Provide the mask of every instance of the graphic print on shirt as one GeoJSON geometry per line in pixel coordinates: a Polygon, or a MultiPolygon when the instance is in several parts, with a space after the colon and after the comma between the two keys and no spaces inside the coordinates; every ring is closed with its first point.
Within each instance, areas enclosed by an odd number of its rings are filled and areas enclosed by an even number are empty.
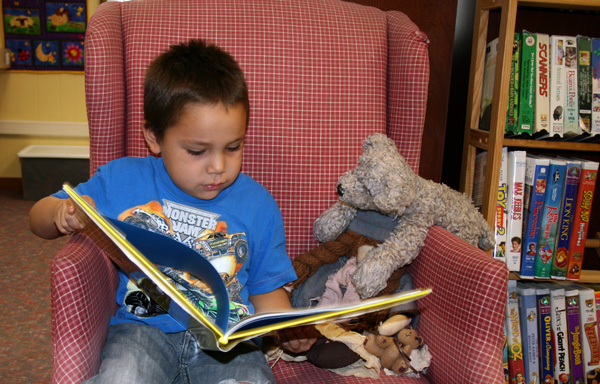
{"type": "MultiPolygon", "coordinates": [[[[248,246],[246,233],[229,234],[226,221],[218,221],[220,215],[163,199],[163,204],[154,201],[128,209],[119,215],[118,219],[135,226],[170,237],[197,251],[199,255],[209,260],[221,276],[227,288],[230,299],[230,322],[237,322],[250,314],[248,308],[243,303],[240,295],[242,288],[236,274],[248,259],[248,246]]],[[[170,278],[177,288],[181,291],[207,315],[213,319],[216,315],[216,302],[211,290],[205,283],[189,273],[164,266],[157,267],[170,278]]],[[[129,312],[144,317],[166,313],[161,307],[142,291],[149,289],[142,280],[128,285],[128,292],[124,298],[129,312]]],[[[164,306],[168,302],[160,304],[164,306]]]]}

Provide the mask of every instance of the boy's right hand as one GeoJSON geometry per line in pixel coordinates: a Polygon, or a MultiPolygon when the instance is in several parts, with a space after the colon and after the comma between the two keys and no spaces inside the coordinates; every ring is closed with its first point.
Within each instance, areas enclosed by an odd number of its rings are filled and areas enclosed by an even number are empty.
{"type": "MultiPolygon", "coordinates": [[[[59,204],[55,212],[54,222],[59,232],[64,235],[71,235],[78,231],[82,230],[84,226],[80,217],[76,213],[75,206],[71,199],[61,199],[59,204]]],[[[87,202],[95,208],[95,202],[90,196],[82,196],[87,202]]]]}

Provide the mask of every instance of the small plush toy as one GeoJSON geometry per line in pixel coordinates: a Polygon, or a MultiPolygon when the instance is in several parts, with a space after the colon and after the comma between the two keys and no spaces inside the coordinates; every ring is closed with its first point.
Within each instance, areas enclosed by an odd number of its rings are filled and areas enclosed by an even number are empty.
{"type": "Polygon", "coordinates": [[[423,345],[423,340],[418,335],[416,331],[411,328],[405,328],[399,332],[396,337],[373,334],[369,334],[365,343],[365,349],[370,353],[380,358],[381,366],[390,370],[398,374],[403,374],[413,368],[410,365],[410,356],[413,350],[418,348],[423,345]]]}
{"type": "Polygon", "coordinates": [[[353,278],[353,283],[362,298],[373,297],[386,286],[388,279],[395,270],[412,262],[422,249],[429,228],[434,225],[439,225],[471,244],[487,250],[494,246],[494,233],[482,215],[475,209],[467,196],[452,189],[447,186],[424,179],[416,175],[397,149],[393,141],[382,134],[374,134],[363,143],[363,152],[355,168],[340,177],[338,185],[339,200],[314,222],[314,233],[317,240],[323,243],[335,239],[342,234],[359,210],[375,211],[395,219],[396,223],[389,237],[381,244],[373,248],[359,264],[353,278]]]}
{"type": "Polygon", "coordinates": [[[423,340],[413,328],[409,326],[411,320],[407,315],[400,314],[391,317],[379,326],[377,334],[372,333],[367,335],[367,339],[364,345],[366,350],[380,359],[381,366],[390,370],[398,374],[403,374],[409,370],[416,370],[410,366],[410,357],[414,349],[420,348],[423,344],[423,340]]]}

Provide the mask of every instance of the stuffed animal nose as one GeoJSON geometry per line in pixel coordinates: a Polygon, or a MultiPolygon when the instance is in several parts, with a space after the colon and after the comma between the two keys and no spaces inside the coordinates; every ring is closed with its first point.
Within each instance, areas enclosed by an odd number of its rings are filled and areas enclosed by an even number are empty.
{"type": "Polygon", "coordinates": [[[338,184],[337,187],[337,193],[340,197],[344,195],[344,190],[341,184],[338,184]]]}

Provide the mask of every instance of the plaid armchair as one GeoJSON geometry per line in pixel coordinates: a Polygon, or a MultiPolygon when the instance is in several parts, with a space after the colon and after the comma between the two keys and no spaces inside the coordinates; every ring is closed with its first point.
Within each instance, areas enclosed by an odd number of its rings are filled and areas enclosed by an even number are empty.
{"type": "MultiPolygon", "coordinates": [[[[171,44],[193,38],[202,38],[226,48],[238,61],[246,73],[252,107],[243,170],[272,192],[283,213],[290,258],[316,247],[311,227],[317,216],[336,201],[335,187],[339,176],[356,165],[364,138],[377,131],[390,136],[414,170],[418,170],[427,98],[429,70],[427,37],[403,13],[384,11],[336,0],[257,1],[213,0],[138,0],[102,3],[90,21],[86,35],[86,92],[91,148],[91,173],[100,165],[122,156],[144,156],[149,154],[142,136],[142,86],[145,69],[151,60],[171,44]]],[[[503,381],[502,352],[507,279],[506,266],[440,228],[432,227],[423,250],[409,268],[415,287],[433,286],[433,294],[417,302],[422,313],[418,328],[433,355],[432,365],[420,379],[381,376],[380,382],[409,383],[497,383],[503,381]]],[[[52,261],[53,377],[54,383],[79,383],[97,372],[110,318],[116,307],[114,295],[118,282],[116,269],[94,243],[83,235],[76,235],[52,261]]],[[[278,362],[273,368],[278,383],[367,382],[371,380],[339,376],[306,363],[278,362]]]]}

